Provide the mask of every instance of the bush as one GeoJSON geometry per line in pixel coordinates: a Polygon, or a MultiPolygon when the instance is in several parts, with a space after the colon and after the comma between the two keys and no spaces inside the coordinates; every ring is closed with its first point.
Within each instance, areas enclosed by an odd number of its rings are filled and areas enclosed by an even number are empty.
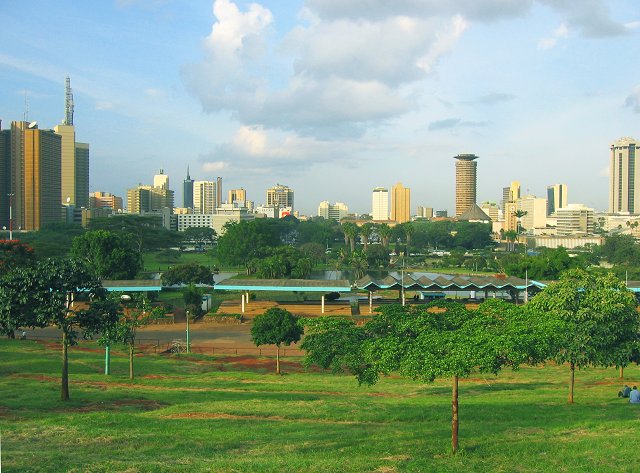
{"type": "Polygon", "coordinates": [[[330,301],[334,301],[340,298],[340,294],[337,292],[330,292],[332,293],[325,294],[325,300],[330,301]]]}

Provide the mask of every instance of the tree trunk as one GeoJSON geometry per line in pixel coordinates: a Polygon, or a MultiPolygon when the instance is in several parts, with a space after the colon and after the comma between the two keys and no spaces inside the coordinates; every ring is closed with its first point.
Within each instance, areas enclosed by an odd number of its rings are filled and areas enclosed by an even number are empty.
{"type": "Polygon", "coordinates": [[[69,400],[68,373],[68,336],[65,330],[62,330],[62,365],[61,388],[61,400],[65,401],[69,400]]]}
{"type": "Polygon", "coordinates": [[[622,366],[620,366],[619,371],[620,375],[619,373],[619,376],[622,381],[624,378],[624,367],[622,366]]]}
{"type": "Polygon", "coordinates": [[[278,375],[280,374],[280,370],[279,351],[279,345],[277,345],[276,348],[277,348],[276,355],[276,374],[278,375]]]}
{"type": "Polygon", "coordinates": [[[571,362],[570,367],[570,383],[569,388],[568,403],[571,404],[574,402],[574,392],[575,370],[575,364],[571,362]]]}
{"type": "Polygon", "coordinates": [[[8,340],[9,339],[15,339],[15,331],[12,330],[7,333],[8,340]]]}
{"type": "Polygon", "coordinates": [[[134,358],[134,343],[130,343],[129,348],[129,379],[132,380],[134,379],[133,356],[134,358]]]}
{"type": "Polygon", "coordinates": [[[458,450],[458,431],[459,427],[458,412],[458,376],[453,376],[452,395],[452,451],[455,455],[458,450]]]}

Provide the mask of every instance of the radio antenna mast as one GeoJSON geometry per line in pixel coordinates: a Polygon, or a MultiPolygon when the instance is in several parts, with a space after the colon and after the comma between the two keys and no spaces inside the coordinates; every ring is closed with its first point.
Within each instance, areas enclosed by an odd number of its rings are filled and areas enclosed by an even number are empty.
{"type": "Polygon", "coordinates": [[[66,76],[65,83],[65,117],[62,124],[65,125],[73,125],[74,103],[72,90],[70,84],[70,80],[69,76],[66,76]]]}

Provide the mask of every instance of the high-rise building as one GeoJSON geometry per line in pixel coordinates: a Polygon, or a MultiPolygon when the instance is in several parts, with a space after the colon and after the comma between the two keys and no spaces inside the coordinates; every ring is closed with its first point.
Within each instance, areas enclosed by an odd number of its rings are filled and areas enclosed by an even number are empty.
{"type": "Polygon", "coordinates": [[[195,181],[193,189],[193,205],[194,213],[205,214],[212,214],[219,205],[221,203],[217,201],[218,192],[217,191],[217,181],[195,181]]]}
{"type": "Polygon", "coordinates": [[[557,219],[557,224],[556,231],[557,235],[581,235],[592,234],[594,230],[594,209],[585,206],[581,204],[569,204],[568,206],[556,209],[557,219]]]}
{"type": "Polygon", "coordinates": [[[636,214],[640,213],[640,166],[636,166],[636,160],[638,145],[638,141],[629,137],[625,137],[618,140],[611,145],[610,166],[609,197],[609,213],[627,213],[636,214]]]}
{"type": "Polygon", "coordinates": [[[61,124],[54,127],[55,133],[61,136],[61,193],[60,200],[62,204],[88,208],[89,178],[89,143],[76,143],[75,129],[73,121],[74,108],[72,91],[70,85],[70,79],[67,75],[65,82],[65,102],[64,117],[61,124]]]}
{"type": "Polygon", "coordinates": [[[476,203],[477,187],[477,164],[474,160],[479,158],[473,154],[461,154],[454,157],[456,160],[456,183],[455,206],[455,216],[457,217],[461,215],[471,206],[476,203]]]}
{"type": "Polygon", "coordinates": [[[331,204],[327,201],[324,201],[319,204],[318,211],[318,216],[328,219],[339,221],[348,215],[348,209],[347,205],[341,202],[336,202],[335,204],[331,204]]]}
{"type": "Polygon", "coordinates": [[[410,208],[410,188],[406,188],[400,183],[398,183],[392,187],[391,194],[391,220],[400,223],[404,223],[410,221],[411,217],[410,208]]]}
{"type": "Polygon", "coordinates": [[[291,207],[293,212],[294,206],[294,191],[288,187],[283,185],[277,184],[277,185],[267,190],[267,200],[266,207],[276,207],[278,208],[291,207]]]}
{"type": "Polygon", "coordinates": [[[21,163],[22,173],[18,178],[21,182],[20,189],[16,186],[13,190],[16,202],[20,201],[20,212],[14,215],[14,222],[24,230],[38,230],[47,224],[62,221],[62,215],[60,198],[61,194],[61,137],[52,130],[40,130],[34,122],[27,125],[26,122],[22,122],[22,144],[21,163]]]}
{"type": "Polygon", "coordinates": [[[223,203],[222,200],[222,178],[217,176],[216,181],[216,204],[218,208],[223,203]]]}
{"type": "Polygon", "coordinates": [[[483,202],[479,207],[493,222],[497,222],[499,217],[499,209],[496,203],[490,202],[483,202]]]}
{"type": "Polygon", "coordinates": [[[385,221],[389,220],[389,192],[387,188],[381,187],[377,187],[373,189],[372,198],[372,219],[375,221],[385,221]]]}
{"type": "Polygon", "coordinates": [[[428,207],[418,206],[417,209],[417,216],[420,217],[425,218],[429,218],[427,219],[433,218],[434,214],[433,208],[432,207],[428,207]]]}
{"type": "Polygon", "coordinates": [[[186,208],[193,209],[194,204],[193,203],[194,181],[189,174],[189,167],[187,167],[187,174],[185,179],[183,182],[183,207],[186,208]]]}
{"type": "Polygon", "coordinates": [[[553,185],[547,186],[547,215],[551,215],[555,213],[557,209],[567,207],[568,198],[567,195],[567,184],[555,184],[553,185]]]}
{"type": "Polygon", "coordinates": [[[546,210],[547,206],[546,199],[542,198],[538,198],[532,195],[529,195],[517,200],[517,209],[527,212],[520,220],[521,228],[530,231],[537,228],[546,228],[546,210]]]}
{"type": "Polygon", "coordinates": [[[512,181],[509,187],[504,187],[503,192],[501,204],[501,207],[504,211],[506,202],[515,202],[521,198],[521,189],[519,181],[512,181]]]}
{"type": "Polygon", "coordinates": [[[246,190],[242,188],[238,189],[232,189],[228,191],[228,203],[232,204],[235,202],[246,202],[246,190]]]}
{"type": "Polygon", "coordinates": [[[123,210],[123,202],[122,197],[119,197],[106,192],[97,191],[93,193],[89,196],[89,209],[112,209],[114,213],[123,210]]]}
{"type": "Polygon", "coordinates": [[[127,208],[129,213],[139,214],[149,212],[151,212],[151,192],[152,186],[147,186],[139,185],[138,187],[129,189],[127,191],[127,208]]]}
{"type": "Polygon", "coordinates": [[[159,174],[154,175],[153,187],[163,189],[169,189],[169,176],[165,174],[164,175],[164,171],[161,167],[159,174]]]}
{"type": "Polygon", "coordinates": [[[11,130],[1,130],[1,120],[0,123],[0,228],[4,227],[9,229],[9,209],[10,205],[9,201],[12,200],[11,191],[11,130]]]}

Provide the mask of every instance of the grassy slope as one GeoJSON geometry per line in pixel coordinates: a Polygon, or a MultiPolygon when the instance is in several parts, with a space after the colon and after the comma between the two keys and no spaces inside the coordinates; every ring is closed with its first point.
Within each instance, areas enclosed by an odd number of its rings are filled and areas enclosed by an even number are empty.
{"type": "MultiPolygon", "coordinates": [[[[637,442],[630,439],[640,420],[640,406],[632,406],[615,397],[620,385],[615,370],[582,370],[577,375],[576,405],[565,403],[567,370],[561,367],[530,368],[464,381],[461,386],[461,455],[449,456],[450,414],[450,387],[445,381],[426,386],[401,379],[385,379],[373,387],[359,387],[352,377],[304,371],[293,366],[285,367],[289,374],[281,377],[237,365],[230,359],[203,357],[180,358],[146,355],[136,358],[137,379],[132,385],[127,382],[127,359],[114,357],[111,377],[102,376],[102,354],[74,349],[71,354],[71,402],[59,402],[59,353],[32,342],[1,340],[0,347],[0,427],[2,435],[2,471],[180,472],[208,471],[307,472],[362,471],[554,471],[624,471],[637,457],[637,442]]],[[[629,382],[640,382],[640,369],[635,366],[626,370],[629,382]]]]}

